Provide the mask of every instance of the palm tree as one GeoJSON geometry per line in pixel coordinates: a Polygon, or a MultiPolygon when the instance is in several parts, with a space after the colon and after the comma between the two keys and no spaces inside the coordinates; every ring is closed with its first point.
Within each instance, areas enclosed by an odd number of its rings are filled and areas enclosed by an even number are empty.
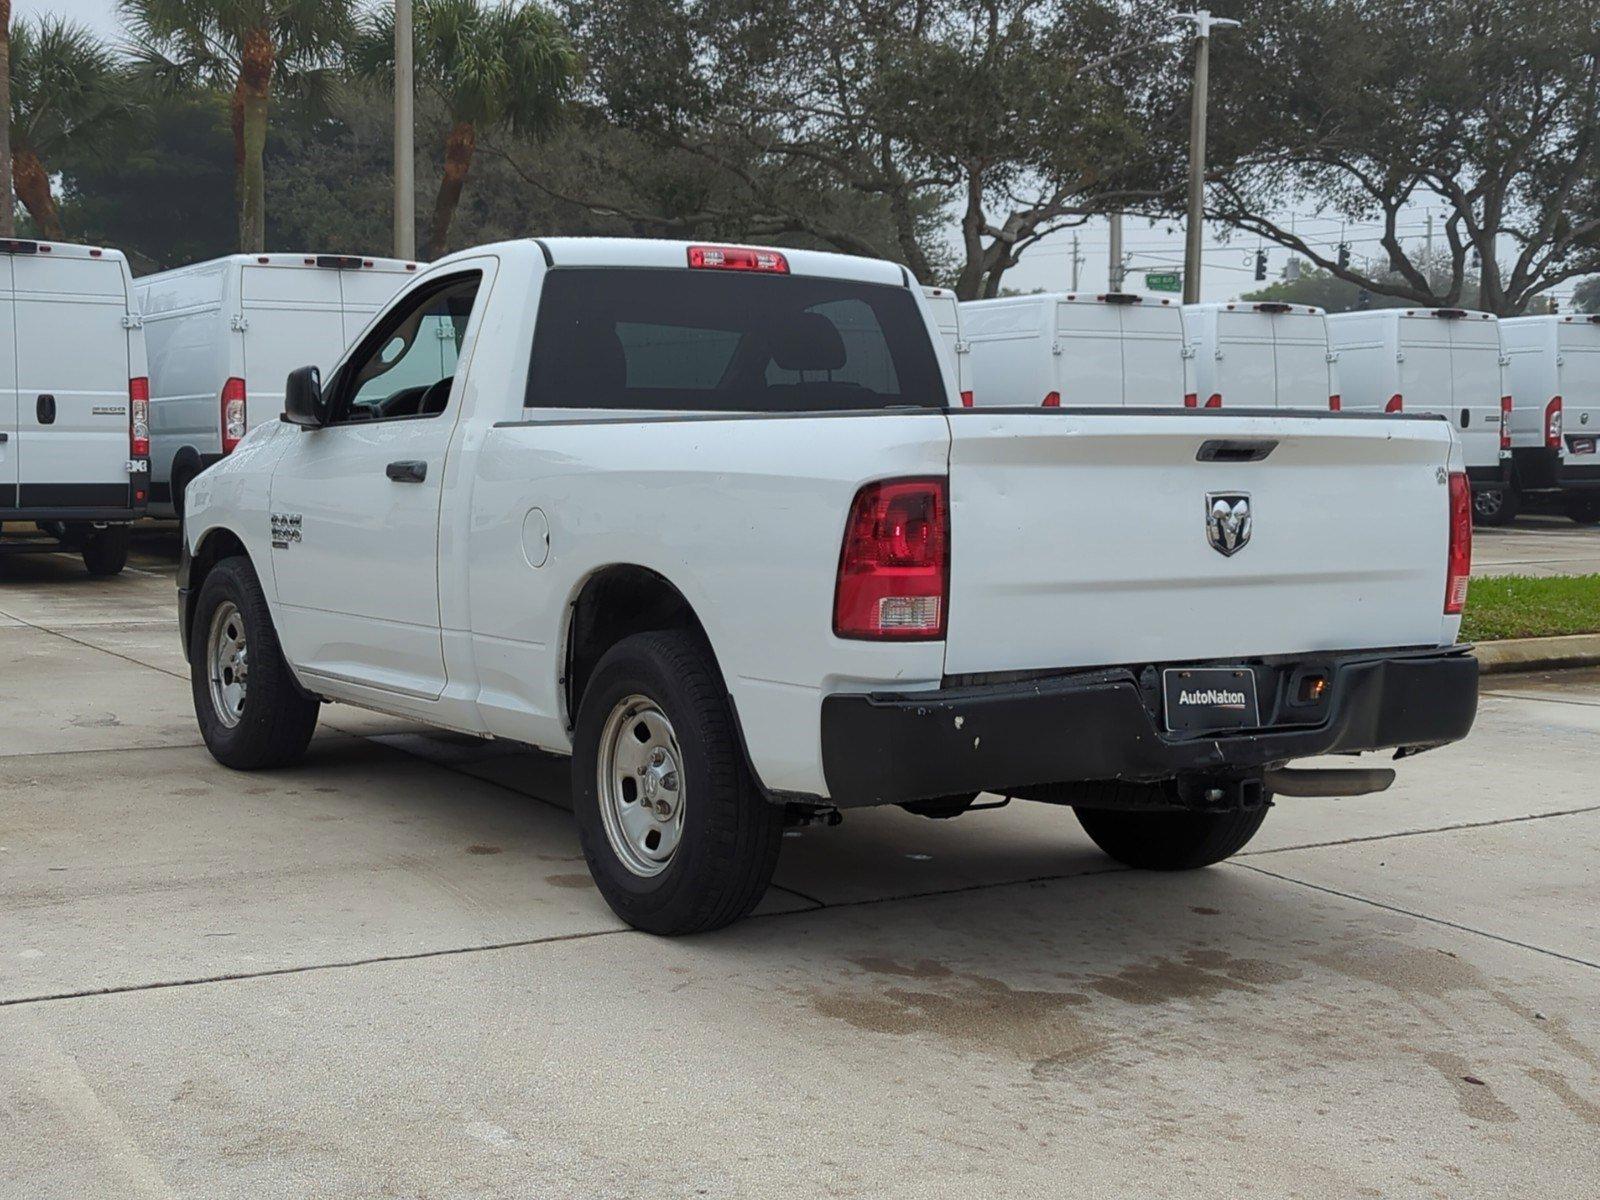
{"type": "MultiPolygon", "coordinates": [[[[0,126],[0,237],[10,238],[14,233],[14,208],[9,135],[9,123],[0,126]]],[[[11,66],[11,0],[0,0],[0,112],[9,112],[11,105],[10,92],[11,66]]]]}
{"type": "MultiPolygon", "coordinates": [[[[542,8],[509,0],[491,6],[476,0],[417,0],[414,19],[416,77],[438,96],[450,116],[451,127],[445,141],[443,172],[436,199],[426,253],[430,259],[446,252],[450,227],[467,179],[480,132],[498,126],[535,138],[548,132],[559,119],[577,69],[577,56],[558,19],[542,8]]],[[[394,26],[392,10],[370,15],[349,54],[353,72],[373,80],[393,81],[394,26]]]]}
{"type": "Polygon", "coordinates": [[[134,40],[135,53],[150,74],[170,87],[207,86],[230,91],[231,97],[241,250],[259,251],[265,248],[265,190],[263,157],[273,90],[290,86],[312,91],[324,86],[336,55],[353,28],[352,0],[121,0],[124,19],[134,40]]]}
{"type": "Polygon", "coordinates": [[[10,147],[16,194],[29,213],[40,236],[57,240],[64,236],[50,184],[49,161],[62,150],[91,151],[108,147],[118,132],[126,128],[131,114],[127,76],[112,49],[84,26],[55,16],[20,21],[12,32],[10,61],[11,89],[10,147]]]}

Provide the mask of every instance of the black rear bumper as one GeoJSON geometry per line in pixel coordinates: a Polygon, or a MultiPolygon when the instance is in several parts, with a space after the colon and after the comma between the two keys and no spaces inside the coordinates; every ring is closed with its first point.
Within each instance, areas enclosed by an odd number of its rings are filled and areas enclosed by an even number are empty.
{"type": "Polygon", "coordinates": [[[1223,735],[1172,736],[1162,729],[1157,668],[1117,669],[908,694],[840,694],[825,698],[822,709],[823,764],[832,802],[841,808],[1060,783],[1118,779],[1158,781],[1186,774],[1241,773],[1316,755],[1390,748],[1427,749],[1459,740],[1470,730],[1477,709],[1478,662],[1464,646],[1445,650],[1368,652],[1246,664],[1255,671],[1267,727],[1223,735]],[[1324,670],[1330,681],[1327,696],[1315,712],[1294,705],[1290,685],[1301,669],[1324,670]]]}

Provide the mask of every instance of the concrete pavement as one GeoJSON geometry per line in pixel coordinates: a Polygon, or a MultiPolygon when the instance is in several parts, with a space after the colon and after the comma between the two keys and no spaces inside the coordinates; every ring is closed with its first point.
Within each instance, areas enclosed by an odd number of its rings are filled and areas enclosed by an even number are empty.
{"type": "Polygon", "coordinates": [[[1512,526],[1504,528],[1474,527],[1473,575],[1490,576],[1514,574],[1538,576],[1600,574],[1600,527],[1576,525],[1567,518],[1535,515],[1521,517],[1512,526]]]}
{"type": "Polygon", "coordinates": [[[568,816],[564,762],[522,748],[453,737],[333,706],[304,767],[246,777],[217,767],[198,744],[171,615],[171,561],[155,552],[120,580],[91,583],[67,556],[0,562],[0,1118],[0,1197],[440,1196],[1121,1196],[1581,1196],[1600,1170],[1600,943],[1594,922],[1600,671],[1490,680],[1472,739],[1403,764],[1394,791],[1350,801],[1285,801],[1233,863],[1185,876],[1142,875],[1118,869],[1088,844],[1068,812],[1026,803],[939,823],[892,810],[850,814],[841,828],[794,830],[761,915],[710,937],[664,942],[622,928],[589,885],[568,816]]]}

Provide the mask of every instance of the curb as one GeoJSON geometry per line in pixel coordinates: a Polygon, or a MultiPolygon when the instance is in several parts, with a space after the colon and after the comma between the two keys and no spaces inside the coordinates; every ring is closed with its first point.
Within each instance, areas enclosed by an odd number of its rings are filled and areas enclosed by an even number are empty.
{"type": "Polygon", "coordinates": [[[1479,660],[1481,674],[1492,674],[1549,669],[1569,669],[1600,666],[1600,633],[1563,636],[1502,640],[1478,643],[1472,651],[1479,660]]]}

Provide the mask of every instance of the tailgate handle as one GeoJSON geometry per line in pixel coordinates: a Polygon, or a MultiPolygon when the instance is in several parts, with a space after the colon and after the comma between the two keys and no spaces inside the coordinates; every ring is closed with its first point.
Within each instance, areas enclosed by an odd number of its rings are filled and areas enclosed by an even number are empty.
{"type": "Polygon", "coordinates": [[[1248,440],[1210,439],[1201,444],[1196,456],[1197,461],[1232,463],[1254,462],[1264,460],[1279,444],[1277,440],[1248,440]]]}

